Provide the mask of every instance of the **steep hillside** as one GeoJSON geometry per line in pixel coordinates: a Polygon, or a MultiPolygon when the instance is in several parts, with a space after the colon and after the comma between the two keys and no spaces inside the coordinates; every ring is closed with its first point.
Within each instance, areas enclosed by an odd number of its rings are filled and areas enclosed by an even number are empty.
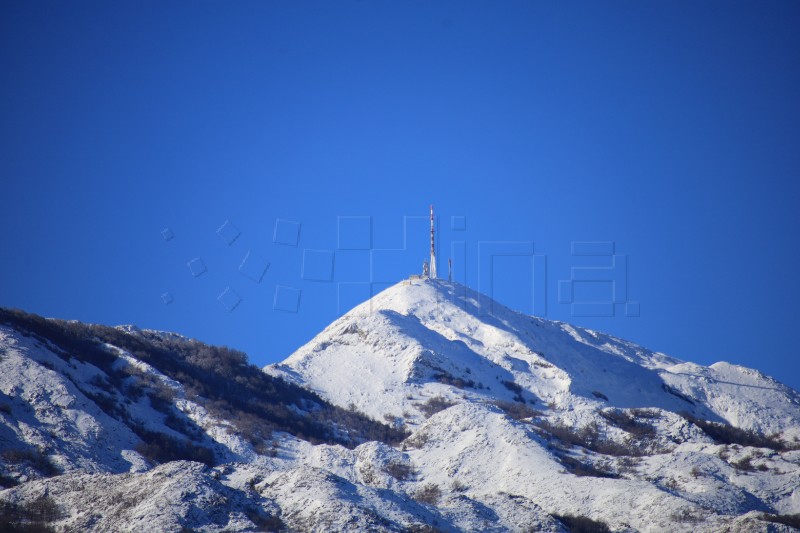
{"type": "MultiPolygon", "coordinates": [[[[339,319],[285,361],[265,368],[267,372],[313,389],[337,405],[352,405],[365,413],[415,430],[406,443],[406,452],[426,480],[451,493],[471,496],[503,516],[494,499],[499,492],[512,494],[554,516],[568,514],[593,517],[618,529],[712,530],[750,512],[799,513],[800,394],[756,371],[722,362],[703,368],[601,333],[517,313],[461,285],[439,281],[408,280],[391,287],[339,319]]],[[[511,503],[508,518],[521,511],[511,503]]]]}
{"type": "Polygon", "coordinates": [[[800,393],[757,371],[721,362],[708,367],[686,363],[609,335],[517,313],[465,287],[444,281],[416,280],[396,284],[339,319],[285,361],[267,368],[268,372],[311,387],[339,405],[354,404],[376,418],[410,411],[407,421],[419,421],[424,413],[419,411],[419,397],[457,393],[475,401],[518,400],[563,411],[606,408],[656,408],[727,424],[766,435],[778,434],[791,441],[800,436],[800,393]]]}

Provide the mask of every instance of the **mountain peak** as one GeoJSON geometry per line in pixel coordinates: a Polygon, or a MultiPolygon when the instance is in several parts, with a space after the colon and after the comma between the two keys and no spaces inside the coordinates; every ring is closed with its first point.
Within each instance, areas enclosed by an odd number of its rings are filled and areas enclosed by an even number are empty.
{"type": "Polygon", "coordinates": [[[401,281],[385,289],[352,310],[357,315],[384,310],[392,310],[402,314],[427,315],[443,318],[449,314],[469,314],[479,318],[504,320],[516,316],[526,316],[512,310],[478,291],[453,281],[438,279],[412,277],[401,281]]]}
{"type": "Polygon", "coordinates": [[[409,279],[388,288],[341,317],[285,361],[259,372],[240,352],[133,326],[115,328],[52,320],[0,308],[0,529],[15,529],[37,520],[51,523],[60,530],[172,530],[183,526],[205,531],[427,531],[566,531],[579,525],[601,531],[786,531],[800,519],[800,394],[755,370],[726,363],[704,366],[681,361],[609,335],[515,312],[468,288],[441,280],[409,279]]]}
{"type": "Polygon", "coordinates": [[[479,301],[479,293],[455,282],[426,278],[410,278],[401,281],[383,290],[365,302],[355,307],[349,314],[353,313],[357,315],[384,310],[391,310],[405,314],[413,314],[430,311],[431,309],[438,308],[443,311],[447,307],[462,307],[470,296],[477,305],[479,301]]]}
{"type": "Polygon", "coordinates": [[[352,405],[376,418],[402,418],[415,425],[426,417],[420,401],[436,396],[485,403],[516,400],[533,405],[568,410],[592,410],[606,407],[629,408],[658,408],[738,425],[749,430],[771,433],[785,430],[787,419],[800,426],[800,414],[795,407],[800,398],[793,390],[755,371],[732,370],[732,366],[721,362],[709,367],[687,363],[618,338],[569,324],[520,314],[476,291],[451,281],[412,278],[395,284],[345,314],[282,363],[266,367],[264,371],[307,386],[340,405],[352,405]],[[759,413],[750,408],[757,404],[763,407],[759,413]]]}

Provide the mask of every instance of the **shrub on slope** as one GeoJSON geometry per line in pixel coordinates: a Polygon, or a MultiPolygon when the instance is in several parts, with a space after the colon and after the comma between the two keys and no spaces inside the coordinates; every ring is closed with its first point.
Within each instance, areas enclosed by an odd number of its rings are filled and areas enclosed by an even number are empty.
{"type": "MultiPolygon", "coordinates": [[[[168,336],[152,332],[129,333],[113,327],[50,319],[16,310],[0,308],[0,322],[11,326],[27,336],[31,336],[47,345],[66,362],[73,358],[97,367],[107,375],[106,389],[119,391],[129,397],[139,398],[148,390],[151,404],[169,417],[173,412],[169,401],[159,402],[161,396],[152,383],[137,381],[132,386],[130,378],[137,372],[113,366],[119,356],[102,345],[107,343],[123,349],[183,385],[188,395],[211,412],[234,423],[242,435],[254,444],[261,444],[270,437],[272,431],[283,431],[314,443],[340,444],[350,447],[369,440],[397,443],[407,436],[405,432],[371,419],[362,414],[331,405],[315,394],[300,387],[266,374],[248,362],[245,353],[225,347],[210,346],[195,340],[168,336]]],[[[114,401],[103,396],[100,407],[116,418],[126,418],[114,401]]],[[[166,448],[155,442],[154,454],[163,456],[157,448],[166,448]]],[[[149,434],[144,444],[154,442],[149,434]]],[[[131,426],[132,421],[122,420],[131,426]]]]}

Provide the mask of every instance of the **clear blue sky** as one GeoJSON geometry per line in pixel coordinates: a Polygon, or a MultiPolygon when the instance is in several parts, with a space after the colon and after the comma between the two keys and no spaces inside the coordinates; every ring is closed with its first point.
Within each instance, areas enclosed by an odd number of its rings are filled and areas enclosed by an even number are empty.
{"type": "MultiPolygon", "coordinates": [[[[532,241],[539,258],[532,281],[530,256],[495,257],[493,293],[512,307],[531,313],[531,286],[546,288],[546,316],[606,331],[703,365],[722,360],[756,367],[800,389],[798,354],[800,134],[800,5],[795,2],[91,2],[4,2],[0,5],[0,304],[54,317],[164,329],[245,350],[257,365],[282,359],[337,317],[339,291],[345,303],[366,294],[365,283],[417,272],[427,252],[424,220],[410,219],[406,252],[337,249],[340,245],[363,246],[364,224],[370,225],[372,249],[402,248],[403,216],[425,216],[430,202],[438,209],[441,258],[449,257],[452,240],[466,243],[456,271],[472,286],[481,285],[479,242],[532,241]],[[559,303],[559,280],[569,280],[572,267],[610,265],[610,257],[571,256],[573,241],[614,241],[616,254],[627,256],[627,300],[639,302],[639,317],[626,316],[624,303],[611,304],[614,317],[575,316],[570,303],[559,303]],[[301,223],[296,247],[274,242],[276,218],[301,223]],[[301,291],[297,313],[273,309],[278,285],[301,291]],[[271,265],[259,283],[237,271],[249,250],[251,277],[260,275],[259,260],[271,265]],[[228,219],[241,234],[230,246],[215,232],[228,219]],[[242,300],[231,312],[217,298],[229,286],[242,300]],[[186,262],[201,257],[207,271],[194,278],[186,262]]],[[[609,283],[575,284],[574,300],[608,300],[609,283]]],[[[291,308],[297,293],[281,288],[277,306],[291,308]]],[[[279,226],[279,240],[292,239],[290,224],[279,226]]]]}

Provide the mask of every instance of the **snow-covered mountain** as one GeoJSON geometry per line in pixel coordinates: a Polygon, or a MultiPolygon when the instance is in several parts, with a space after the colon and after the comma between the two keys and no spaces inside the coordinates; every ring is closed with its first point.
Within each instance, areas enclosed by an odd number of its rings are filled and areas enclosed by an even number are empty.
{"type": "Polygon", "coordinates": [[[800,394],[758,371],[726,363],[703,366],[687,363],[602,333],[520,314],[458,284],[431,280],[405,280],[348,312],[282,363],[257,371],[238,354],[167,333],[56,322],[5,312],[0,319],[0,387],[0,486],[0,512],[13,524],[33,523],[58,530],[139,531],[273,531],[791,531],[800,521],[800,394]]]}

